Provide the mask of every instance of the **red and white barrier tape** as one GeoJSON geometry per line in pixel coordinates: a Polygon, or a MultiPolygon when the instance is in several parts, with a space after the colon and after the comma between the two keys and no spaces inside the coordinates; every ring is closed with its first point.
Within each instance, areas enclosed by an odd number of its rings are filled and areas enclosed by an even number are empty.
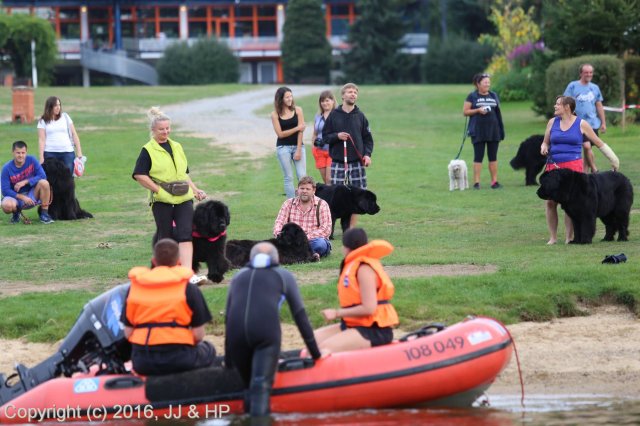
{"type": "Polygon", "coordinates": [[[605,106],[602,108],[606,111],[617,112],[622,112],[627,109],[640,109],[640,105],[635,104],[631,104],[629,105],[624,105],[621,107],[613,107],[605,106]]]}

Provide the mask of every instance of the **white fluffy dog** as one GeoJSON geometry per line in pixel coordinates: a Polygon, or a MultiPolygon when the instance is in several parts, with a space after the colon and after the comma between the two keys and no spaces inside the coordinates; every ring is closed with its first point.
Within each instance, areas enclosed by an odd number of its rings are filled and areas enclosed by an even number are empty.
{"type": "Polygon", "coordinates": [[[467,175],[467,166],[465,161],[460,159],[455,159],[450,161],[448,167],[450,186],[449,185],[450,191],[457,189],[463,190],[469,188],[468,180],[467,175]]]}

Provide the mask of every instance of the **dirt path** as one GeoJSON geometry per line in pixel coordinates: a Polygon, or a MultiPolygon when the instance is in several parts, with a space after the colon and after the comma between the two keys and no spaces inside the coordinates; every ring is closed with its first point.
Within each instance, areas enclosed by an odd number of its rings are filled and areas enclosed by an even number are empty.
{"type": "MultiPolygon", "coordinates": [[[[593,392],[636,397],[640,392],[640,350],[637,343],[640,339],[640,320],[627,310],[619,307],[606,306],[592,309],[590,316],[562,319],[541,323],[520,323],[508,327],[514,337],[519,354],[527,393],[564,394],[593,392]]],[[[259,117],[249,113],[272,102],[275,87],[268,87],[221,98],[209,99],[166,107],[164,111],[171,116],[178,132],[187,132],[210,139],[211,144],[220,145],[239,153],[248,153],[254,157],[272,155],[275,138],[269,116],[259,117]]],[[[10,373],[16,361],[31,367],[54,353],[58,345],[29,343],[23,340],[0,340],[0,373],[10,373]]],[[[491,265],[399,265],[387,267],[392,278],[493,273],[497,269],[491,265]]],[[[37,287],[27,283],[0,283],[0,297],[34,291],[59,291],[82,288],[98,289],[96,283],[65,283],[37,287]]],[[[520,390],[516,363],[515,358],[491,389],[491,393],[519,394],[520,390]]],[[[283,330],[283,349],[299,348],[303,345],[294,326],[284,325],[283,330]]],[[[298,277],[301,284],[324,283],[336,279],[325,271],[316,271],[298,277]]],[[[295,96],[320,93],[322,87],[294,86],[292,90],[295,96]]],[[[223,336],[207,336],[219,349],[223,348],[223,336]]],[[[313,118],[313,112],[307,111],[307,123],[313,118]]],[[[307,128],[307,140],[311,129],[307,128]]]]}

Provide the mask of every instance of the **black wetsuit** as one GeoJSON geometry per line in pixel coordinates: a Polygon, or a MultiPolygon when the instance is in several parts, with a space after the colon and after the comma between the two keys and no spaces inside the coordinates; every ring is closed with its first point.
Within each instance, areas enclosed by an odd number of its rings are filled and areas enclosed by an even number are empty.
{"type": "Polygon", "coordinates": [[[234,276],[229,288],[226,309],[225,364],[238,370],[249,392],[249,408],[245,405],[245,410],[254,415],[263,415],[269,413],[269,397],[276,370],[281,343],[281,330],[279,312],[282,302],[286,300],[296,324],[312,357],[316,359],[320,357],[320,352],[315,340],[295,279],[291,273],[277,265],[273,265],[263,268],[245,267],[234,276]]]}

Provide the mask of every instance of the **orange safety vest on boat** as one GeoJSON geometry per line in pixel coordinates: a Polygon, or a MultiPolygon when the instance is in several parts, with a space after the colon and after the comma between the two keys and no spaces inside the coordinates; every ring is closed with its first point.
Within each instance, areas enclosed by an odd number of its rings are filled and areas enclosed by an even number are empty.
{"type": "Polygon", "coordinates": [[[373,240],[367,244],[352,251],[345,257],[345,265],[341,273],[338,283],[338,294],[340,307],[345,308],[362,304],[359,284],[357,280],[357,271],[362,263],[369,265],[375,272],[377,276],[377,281],[376,285],[378,306],[372,315],[363,317],[343,317],[345,324],[350,327],[361,326],[369,327],[375,322],[380,327],[387,327],[397,325],[399,321],[396,309],[389,303],[394,293],[394,286],[384,269],[379,259],[388,255],[393,251],[393,246],[388,242],[381,240],[373,240]]]}
{"type": "Polygon", "coordinates": [[[151,269],[144,267],[136,267],[130,270],[129,277],[131,284],[126,303],[126,316],[134,330],[128,339],[131,343],[141,345],[152,345],[175,344],[195,345],[195,340],[190,325],[193,313],[186,300],[186,288],[189,278],[194,274],[190,269],[180,266],[161,266],[151,269]]]}

